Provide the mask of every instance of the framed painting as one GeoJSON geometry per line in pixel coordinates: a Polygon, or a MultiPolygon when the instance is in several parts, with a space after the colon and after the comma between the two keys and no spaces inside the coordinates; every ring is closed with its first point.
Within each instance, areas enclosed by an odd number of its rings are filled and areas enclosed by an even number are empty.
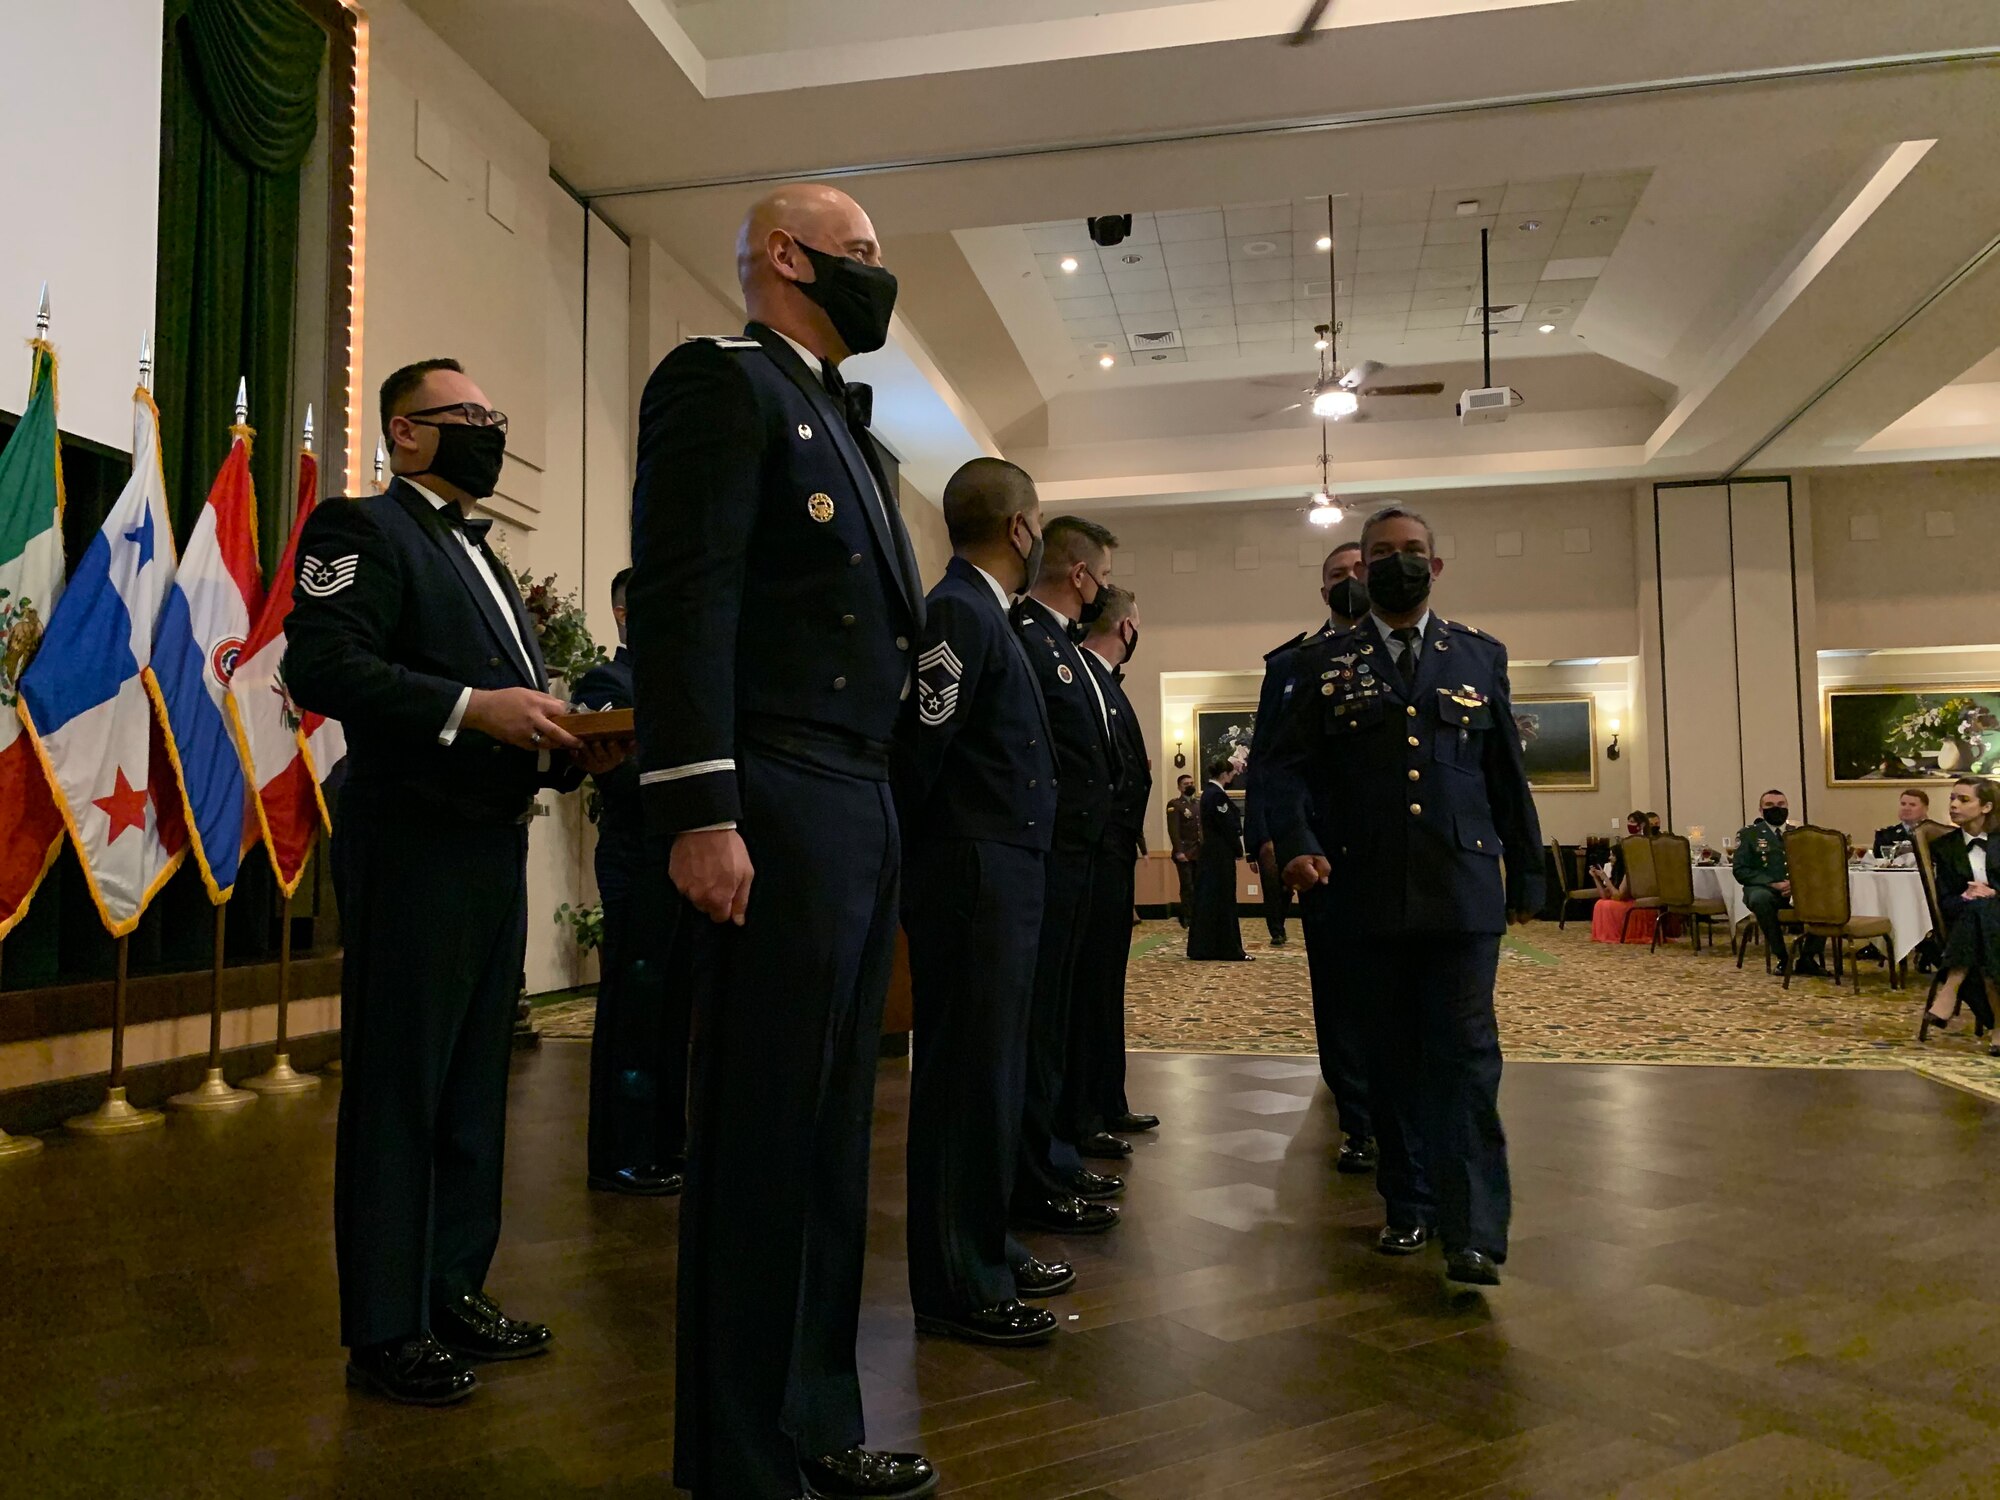
{"type": "Polygon", "coordinates": [[[1598,785],[1594,721],[1595,699],[1589,696],[1546,696],[1530,695],[1513,698],[1512,705],[1530,785],[1538,791],[1595,791],[1598,785]]]}
{"type": "Polygon", "coordinates": [[[1256,704],[1206,705],[1195,710],[1195,742],[1198,753],[1194,771],[1199,780],[1205,780],[1208,765],[1215,759],[1228,759],[1238,767],[1238,783],[1229,789],[1229,796],[1240,800],[1246,795],[1241,783],[1242,772],[1248,768],[1257,715],[1256,704]]]}
{"type": "Polygon", "coordinates": [[[1827,747],[1827,785],[1890,784],[1934,784],[1962,775],[2000,776],[2000,684],[1929,687],[1883,686],[1827,689],[1823,696],[1823,738],[1827,747]]]}

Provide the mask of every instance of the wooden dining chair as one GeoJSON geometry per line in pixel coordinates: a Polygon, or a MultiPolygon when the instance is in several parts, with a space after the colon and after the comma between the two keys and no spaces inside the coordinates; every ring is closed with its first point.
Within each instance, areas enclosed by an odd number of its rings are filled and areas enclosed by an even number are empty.
{"type": "Polygon", "coordinates": [[[1639,910],[1652,910],[1655,914],[1655,941],[1660,913],[1666,904],[1660,893],[1651,841],[1643,836],[1627,836],[1619,844],[1625,866],[1628,891],[1632,904],[1625,916],[1620,938],[1621,943],[1625,940],[1634,917],[1639,910]]]}
{"type": "Polygon", "coordinates": [[[1595,885],[1583,888],[1575,866],[1576,852],[1565,846],[1557,840],[1551,839],[1548,846],[1563,890],[1558,919],[1559,930],[1564,929],[1570,907],[1578,901],[1592,906],[1601,896],[1595,885]]]}
{"type": "MultiPolygon", "coordinates": [[[[1687,919],[1693,950],[1699,953],[1703,926],[1711,927],[1710,940],[1713,945],[1712,924],[1727,920],[1727,904],[1719,898],[1699,898],[1694,894],[1692,849],[1689,839],[1677,833],[1665,833],[1651,838],[1652,854],[1659,893],[1665,904],[1665,913],[1687,919]]],[[[1654,939],[1655,951],[1661,938],[1662,921],[1656,921],[1654,939]]]]}
{"type": "MultiPolygon", "coordinates": [[[[1847,865],[1848,845],[1845,833],[1808,824],[1786,831],[1784,841],[1791,887],[1791,907],[1797,912],[1802,934],[1830,940],[1833,951],[1833,976],[1837,986],[1842,980],[1847,941],[1881,940],[1881,952],[1893,955],[1893,925],[1887,917],[1853,917],[1847,865]]],[[[1900,988],[1899,967],[1891,956],[1882,958],[1892,988],[1900,988]]],[[[1785,984],[1787,989],[1795,963],[1786,965],[1785,984]]],[[[1854,983],[1858,993],[1860,968],[1857,954],[1854,983]]]]}

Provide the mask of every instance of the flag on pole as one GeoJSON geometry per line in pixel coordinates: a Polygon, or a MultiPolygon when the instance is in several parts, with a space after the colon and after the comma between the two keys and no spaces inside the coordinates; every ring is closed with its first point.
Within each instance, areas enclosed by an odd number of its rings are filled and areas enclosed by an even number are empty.
{"type": "Polygon", "coordinates": [[[129,933],[185,854],[186,829],[172,770],[160,748],[153,706],[145,682],[159,615],[172,581],[175,559],[160,452],[157,409],[143,386],[135,392],[133,476],[80,561],[47,624],[40,649],[20,680],[16,707],[50,782],[100,915],[113,937],[129,933]]]}
{"type": "Polygon", "coordinates": [[[308,446],[301,454],[296,518],[272,585],[230,682],[229,707],[252,787],[256,816],[280,886],[288,898],[296,889],[319,827],[331,827],[306,741],[309,731],[339,739],[338,723],[300,710],[289,697],[282,676],[286,621],[291,610],[299,537],[317,500],[317,460],[308,446]]]}
{"type": "Polygon", "coordinates": [[[174,575],[154,640],[151,674],[194,852],[212,903],[220,904],[230,898],[246,841],[246,777],[225,707],[231,679],[262,605],[262,577],[256,542],[254,489],[249,467],[252,432],[239,421],[229,450],[174,575]]]}
{"type": "Polygon", "coordinates": [[[30,901],[61,845],[62,820],[42,767],[15,711],[18,680],[32,658],[64,585],[64,555],[60,520],[63,502],[57,411],[57,360],[52,346],[39,338],[33,343],[30,397],[20,422],[0,458],[0,937],[4,937],[25,915],[30,901]]]}

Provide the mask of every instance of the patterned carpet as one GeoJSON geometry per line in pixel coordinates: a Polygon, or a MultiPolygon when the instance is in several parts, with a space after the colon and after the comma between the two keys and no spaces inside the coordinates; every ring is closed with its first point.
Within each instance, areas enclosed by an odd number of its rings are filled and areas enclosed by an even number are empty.
{"type": "MultiPolygon", "coordinates": [[[[2000,1064],[1971,1038],[1968,1016],[1920,1049],[1913,1036],[1928,977],[1908,973],[1909,989],[1890,990],[1880,965],[1864,964],[1861,991],[1823,979],[1799,978],[1788,992],[1764,972],[1760,949],[1754,949],[1739,972],[1725,949],[1693,954],[1684,940],[1651,954],[1644,948],[1591,944],[1586,924],[1536,923],[1505,940],[1496,997],[1502,1041],[1509,1060],[1841,1068],[1904,1068],[2000,1100],[2000,1064]]],[[[1286,947],[1273,949],[1261,920],[1243,921],[1243,940],[1252,964],[1191,963],[1184,956],[1185,936],[1173,921],[1148,921],[1136,926],[1128,975],[1127,1045],[1141,1051],[1309,1056],[1315,1052],[1306,957],[1296,919],[1286,947]]],[[[588,993],[566,992],[537,1000],[536,1023],[546,1038],[588,1039],[594,1001],[588,993]]]]}

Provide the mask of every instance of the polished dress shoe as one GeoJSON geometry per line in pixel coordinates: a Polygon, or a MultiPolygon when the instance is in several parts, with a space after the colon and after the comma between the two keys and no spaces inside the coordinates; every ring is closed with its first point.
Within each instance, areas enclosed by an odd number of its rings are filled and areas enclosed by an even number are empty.
{"type": "Polygon", "coordinates": [[[589,1189],[623,1195],[652,1197],[674,1196],[681,1193],[685,1185],[684,1173],[679,1167],[648,1166],[636,1168],[622,1168],[608,1174],[590,1174],[587,1178],[589,1189]]]}
{"type": "Polygon", "coordinates": [[[1066,1292],[1074,1285],[1077,1277],[1073,1266],[1065,1262],[1046,1262],[1032,1257],[1012,1267],[1018,1297],[1024,1298],[1047,1298],[1066,1292]]]}
{"type": "Polygon", "coordinates": [[[1403,1227],[1388,1225],[1381,1230],[1377,1237],[1376,1248],[1380,1253],[1397,1256],[1405,1256],[1418,1253],[1430,1243],[1431,1231],[1425,1226],[1403,1227]]]}
{"type": "Polygon", "coordinates": [[[1497,1261],[1483,1252],[1472,1250],[1449,1252],[1446,1257],[1446,1279],[1452,1283],[1471,1286],[1498,1286],[1501,1280],[1497,1261]]]}
{"type": "Polygon", "coordinates": [[[1075,1145],[1080,1156],[1101,1159],[1121,1159],[1132,1154],[1132,1145],[1107,1131],[1100,1131],[1083,1138],[1075,1145]]]}
{"type": "Polygon", "coordinates": [[[1090,1234],[1106,1232],[1119,1223],[1119,1211],[1112,1206],[1066,1197],[1035,1200],[1016,1207],[1013,1216],[1018,1222],[1029,1227],[1069,1234],[1090,1234]]]}
{"type": "Polygon", "coordinates": [[[1374,1139],[1363,1136],[1350,1136],[1343,1143],[1337,1160],[1336,1169],[1340,1174],[1356,1175],[1369,1173],[1375,1169],[1378,1163],[1378,1152],[1374,1139]]]}
{"type": "Polygon", "coordinates": [[[1126,1187],[1125,1179],[1115,1175],[1097,1173],[1084,1168],[1079,1168],[1072,1172],[1060,1175],[1066,1188],[1075,1197],[1089,1201],[1113,1199],[1122,1195],[1126,1187]]]}
{"type": "Polygon", "coordinates": [[[450,1405],[470,1395],[478,1383],[475,1373],[431,1336],[420,1336],[350,1349],[345,1379],[348,1385],[401,1403],[432,1406],[450,1405]]]}
{"type": "Polygon", "coordinates": [[[1160,1116],[1147,1113],[1128,1113],[1113,1115],[1107,1122],[1107,1131],[1124,1133],[1152,1131],[1160,1125],[1160,1116]]]}
{"type": "Polygon", "coordinates": [[[918,1500],[935,1492],[939,1477],[928,1460],[917,1454],[879,1452],[856,1448],[844,1452],[801,1461],[800,1470],[811,1500],[918,1500]]]}
{"type": "Polygon", "coordinates": [[[1274,948],[1281,948],[1287,946],[1288,939],[1284,934],[1270,938],[1270,946],[1274,948]]]}
{"type": "Polygon", "coordinates": [[[552,1339],[551,1330],[544,1324],[517,1321],[506,1317],[495,1303],[482,1292],[471,1292],[449,1297],[434,1297],[431,1312],[432,1330],[438,1341],[460,1357],[476,1361],[503,1361],[530,1357],[544,1352],[552,1339]]]}
{"type": "Polygon", "coordinates": [[[1007,1346],[1039,1344],[1054,1336],[1060,1325],[1053,1314],[1013,1300],[958,1316],[934,1316],[918,1313],[914,1323],[920,1332],[948,1336],[970,1342],[1007,1346]]]}

